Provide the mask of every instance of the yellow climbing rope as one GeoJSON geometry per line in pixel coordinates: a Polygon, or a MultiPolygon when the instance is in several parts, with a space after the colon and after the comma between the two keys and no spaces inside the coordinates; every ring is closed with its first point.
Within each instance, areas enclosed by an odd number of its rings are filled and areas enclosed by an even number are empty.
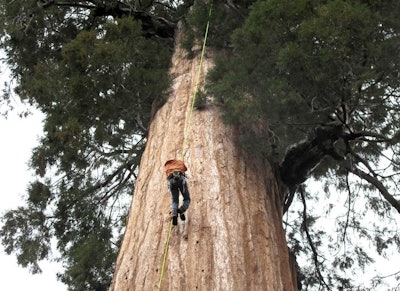
{"type": "Polygon", "coordinates": [[[197,73],[196,81],[190,110],[189,115],[186,126],[184,132],[184,138],[182,150],[181,160],[183,161],[186,153],[187,149],[186,150],[187,144],[188,136],[190,128],[192,115],[193,112],[196,99],[200,80],[202,65],[205,51],[206,43],[208,35],[209,28],[211,15],[212,11],[212,0],[210,3],[210,7],[208,17],[208,19],[205,31],[201,54],[200,61],[197,73]]]}
{"type": "MultiPolygon", "coordinates": [[[[201,73],[201,69],[203,61],[206,44],[210,22],[211,15],[212,11],[212,4],[213,4],[212,0],[210,2],[210,6],[209,10],[208,19],[205,32],[204,37],[201,54],[199,66],[197,74],[195,86],[189,115],[184,131],[184,138],[182,150],[182,155],[181,159],[183,162],[186,151],[188,135],[190,128],[191,120],[197,94],[201,73]]],[[[168,250],[169,244],[172,228],[172,219],[169,225],[169,229],[164,251],[163,260],[158,287],[158,291],[160,291],[163,278],[166,261],[168,250]]]]}
{"type": "Polygon", "coordinates": [[[169,225],[169,229],[167,239],[165,246],[164,254],[163,259],[162,267],[161,269],[160,278],[158,286],[158,290],[161,290],[161,285],[163,277],[165,267],[166,259],[168,251],[169,244],[171,232],[172,230],[172,220],[171,220],[169,225]]]}

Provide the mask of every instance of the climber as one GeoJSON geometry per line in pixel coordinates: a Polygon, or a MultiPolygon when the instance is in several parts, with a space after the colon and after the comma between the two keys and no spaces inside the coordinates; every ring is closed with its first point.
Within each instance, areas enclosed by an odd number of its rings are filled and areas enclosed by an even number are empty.
{"type": "Polygon", "coordinates": [[[185,171],[186,173],[187,169],[183,161],[179,160],[168,160],[164,166],[169,188],[171,193],[172,203],[171,216],[173,225],[177,225],[177,218],[179,213],[181,219],[184,220],[186,219],[184,212],[188,209],[190,202],[190,196],[186,179],[185,171]],[[183,197],[183,203],[181,207],[179,207],[179,190],[183,197]]]}

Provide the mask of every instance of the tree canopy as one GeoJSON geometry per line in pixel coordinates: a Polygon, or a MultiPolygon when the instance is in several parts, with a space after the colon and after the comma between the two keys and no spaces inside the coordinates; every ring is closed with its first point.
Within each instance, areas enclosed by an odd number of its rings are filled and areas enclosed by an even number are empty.
{"type": "MultiPolygon", "coordinates": [[[[296,191],[305,208],[305,189],[301,184],[310,176],[327,178],[326,194],[332,195],[329,185],[335,185],[342,195],[347,195],[345,219],[338,218],[338,230],[343,236],[329,245],[329,250],[340,252],[345,245],[348,249],[331,264],[344,271],[352,268],[357,256],[361,268],[373,260],[370,253],[352,242],[346,235],[351,230],[374,241],[379,254],[390,245],[399,248],[398,229],[385,226],[381,229],[373,223],[370,233],[361,222],[370,209],[389,220],[400,212],[398,196],[399,144],[399,114],[400,24],[398,20],[400,4],[395,1],[274,1],[259,1],[252,6],[243,26],[233,32],[232,39],[232,49],[229,54],[217,58],[216,66],[209,76],[209,90],[223,106],[226,121],[238,125],[242,130],[241,143],[254,151],[254,140],[259,146],[258,150],[279,163],[281,178],[291,189],[286,202],[289,206],[296,191]],[[363,201],[368,207],[357,210],[358,202],[363,201]]],[[[324,271],[327,266],[325,256],[310,247],[316,267],[305,278],[306,285],[314,283],[312,273],[316,274],[322,284],[330,288],[335,280],[338,287],[352,288],[352,280],[344,276],[324,271]]],[[[299,217],[292,222],[303,221],[302,227],[307,234],[307,240],[311,243],[312,239],[307,227],[315,223],[312,213],[306,218],[301,210],[299,217]]],[[[297,235],[293,234],[294,249],[304,250],[297,235]]],[[[325,231],[314,232],[315,245],[319,245],[325,231]]],[[[301,225],[295,222],[297,234],[301,225]]]]}
{"type": "MultiPolygon", "coordinates": [[[[398,198],[399,142],[400,22],[398,1],[288,0],[241,1],[214,2],[208,44],[218,51],[214,68],[207,78],[207,105],[220,105],[226,122],[238,127],[240,131],[239,143],[243,148],[266,157],[276,166],[282,180],[289,188],[284,210],[288,212],[287,228],[289,244],[295,254],[309,256],[311,260],[300,265],[303,275],[303,286],[351,287],[361,282],[353,282],[350,274],[372,262],[372,255],[364,247],[354,243],[354,237],[370,242],[381,255],[391,246],[400,247],[400,239],[395,225],[363,224],[363,218],[373,212],[377,220],[392,221],[400,211],[398,198]],[[329,199],[339,194],[345,204],[336,221],[337,240],[318,224],[318,214],[310,210],[310,203],[321,203],[318,196],[303,184],[311,176],[326,182],[325,192],[329,199]],[[329,250],[323,254],[322,246],[329,250]]],[[[16,253],[19,263],[35,272],[41,271],[37,262],[49,256],[52,239],[56,239],[66,272],[59,277],[73,290],[106,290],[109,284],[126,212],[152,116],[163,103],[170,84],[169,68],[174,44],[174,32],[181,23],[186,37],[181,44],[188,49],[188,57],[195,53],[197,40],[201,38],[207,19],[209,3],[190,1],[5,1],[1,2],[1,47],[6,53],[6,62],[12,72],[13,90],[5,90],[1,102],[8,105],[14,93],[45,113],[44,135],[32,156],[30,164],[38,178],[27,187],[26,206],[5,213],[0,234],[6,253],[16,253]]],[[[381,281],[379,277],[361,288],[367,288],[381,281]]],[[[332,205],[327,205],[326,213],[334,213],[332,205]]]]}
{"type": "MultiPolygon", "coordinates": [[[[99,13],[108,6],[101,1],[60,3],[49,1],[47,5],[30,1],[15,2],[3,1],[2,6],[2,47],[7,55],[7,64],[11,70],[16,92],[20,98],[30,102],[45,114],[43,138],[33,152],[30,166],[36,173],[38,179],[28,186],[26,206],[7,212],[4,217],[5,222],[1,234],[6,251],[16,253],[19,263],[35,272],[39,271],[38,261],[49,255],[52,237],[57,238],[57,248],[64,259],[65,272],[60,279],[75,290],[107,290],[112,273],[120,234],[125,222],[128,200],[132,192],[152,113],[162,104],[169,82],[167,71],[170,65],[172,41],[171,37],[149,38],[149,28],[143,33],[144,22],[136,21],[133,17],[113,18],[113,13],[99,13]]],[[[2,102],[8,102],[11,92],[5,92],[2,102]]],[[[123,5],[115,1],[114,5],[123,5]]]]}

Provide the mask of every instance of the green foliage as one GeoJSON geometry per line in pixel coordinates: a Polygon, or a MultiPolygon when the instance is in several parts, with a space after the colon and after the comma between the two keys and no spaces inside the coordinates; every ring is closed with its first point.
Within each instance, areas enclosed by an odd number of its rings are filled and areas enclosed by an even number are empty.
{"type": "Polygon", "coordinates": [[[196,100],[195,98],[194,108],[198,110],[202,110],[206,108],[208,104],[207,95],[202,91],[198,91],[196,94],[196,100]]]}
{"type": "MultiPolygon", "coordinates": [[[[381,226],[375,224],[372,231],[367,231],[362,222],[368,216],[390,219],[400,211],[397,193],[399,142],[399,102],[400,44],[400,24],[398,17],[400,1],[349,1],[335,0],[327,1],[309,0],[293,1],[270,0],[254,2],[243,25],[234,30],[231,39],[233,47],[217,57],[215,66],[208,76],[207,90],[223,108],[225,121],[240,128],[239,144],[253,155],[262,154],[278,165],[295,169],[295,173],[307,178],[310,172],[317,178],[324,178],[331,185],[349,195],[349,204],[344,207],[348,212],[346,221],[338,217],[340,227],[334,229],[339,233],[344,232],[343,238],[336,241],[329,237],[324,227],[310,226],[309,236],[299,230],[301,221],[309,225],[311,216],[305,221],[302,213],[291,212],[293,233],[289,231],[288,240],[298,254],[307,254],[314,264],[302,263],[302,271],[305,276],[304,284],[308,289],[312,286],[355,288],[358,283],[348,277],[350,270],[368,265],[372,260],[364,248],[356,249],[346,234],[375,241],[376,251],[381,254],[387,243],[398,248],[398,235],[383,235],[381,226]],[[320,246],[332,253],[341,253],[334,262],[322,254],[315,255],[311,248],[303,247],[300,243],[310,244],[310,237],[316,248],[320,246]],[[377,190],[385,192],[382,188],[387,189],[393,199],[391,203],[376,194],[377,190]],[[361,212],[355,206],[357,200],[369,206],[361,212]],[[340,124],[339,132],[324,130],[334,124],[340,124]],[[295,167],[301,160],[307,168],[295,167]],[[357,180],[350,173],[358,175],[363,179],[357,180]],[[355,189],[362,189],[364,197],[355,189]],[[291,152],[293,159],[286,160],[291,152]],[[331,274],[331,268],[339,270],[331,274]],[[368,176],[369,182],[362,181],[368,176]],[[397,212],[393,214],[394,206],[397,212]]],[[[318,208],[321,202],[318,191],[312,200],[310,195],[307,200],[318,208]]],[[[296,205],[303,202],[295,199],[296,205]]]]}
{"type": "Polygon", "coordinates": [[[193,51],[198,50],[201,46],[201,41],[203,40],[208,20],[210,23],[206,46],[221,49],[231,46],[231,37],[232,31],[240,26],[244,21],[248,12],[248,8],[255,0],[245,1],[235,1],[229,1],[229,5],[223,1],[214,1],[212,6],[208,3],[201,1],[196,1],[192,8],[192,13],[188,14],[185,20],[186,26],[185,35],[181,45],[193,55],[193,51]],[[211,15],[209,18],[210,9],[211,7],[211,15]]]}
{"type": "Polygon", "coordinates": [[[36,273],[41,272],[38,262],[47,257],[50,251],[50,231],[46,225],[44,225],[45,215],[40,211],[33,209],[19,207],[18,209],[7,212],[2,219],[6,222],[0,231],[0,235],[7,254],[15,253],[17,257],[17,261],[21,266],[29,268],[32,273],[36,273]]]}
{"type": "MultiPolygon", "coordinates": [[[[387,52],[398,52],[398,38],[390,32],[399,30],[393,13],[383,16],[390,5],[394,11],[398,8],[396,2],[390,1],[384,4],[369,5],[361,1],[259,1],[253,6],[244,26],[234,32],[232,53],[218,59],[216,67],[209,76],[210,83],[209,90],[219,101],[225,104],[225,119],[230,122],[244,123],[245,133],[261,118],[268,127],[274,138],[273,142],[278,144],[279,155],[283,157],[287,146],[301,140],[315,125],[326,123],[334,119],[339,119],[352,126],[354,131],[369,129],[372,124],[381,131],[387,132],[390,140],[394,135],[388,130],[387,121],[397,120],[399,116],[388,114],[396,103],[398,80],[389,68],[398,69],[398,53],[393,53],[389,58],[387,52]],[[384,105],[376,109],[378,103],[384,105]]],[[[376,156],[381,149],[377,143],[370,143],[367,155],[376,156]]],[[[254,141],[258,140],[257,134],[253,131],[254,141]]]]}
{"type": "Polygon", "coordinates": [[[110,229],[100,229],[86,236],[69,248],[68,253],[68,264],[71,266],[66,273],[60,276],[61,281],[65,283],[73,290],[108,290],[109,280],[112,277],[115,259],[117,254],[115,248],[111,248],[108,242],[112,237],[110,229]]]}
{"type": "MultiPolygon", "coordinates": [[[[34,272],[40,272],[39,261],[49,257],[55,239],[66,272],[59,277],[72,290],[107,290],[110,282],[116,257],[118,244],[125,222],[129,199],[133,191],[137,170],[145,144],[148,129],[156,104],[163,104],[165,98],[164,93],[170,83],[168,71],[170,65],[173,43],[171,38],[148,37],[155,28],[147,27],[144,32],[144,23],[132,17],[118,18],[113,14],[118,8],[107,10],[117,2],[104,6],[102,1],[95,1],[85,10],[84,6],[62,6],[52,5],[45,9],[40,7],[33,1],[1,1],[1,47],[6,52],[8,65],[16,82],[15,92],[22,98],[33,104],[45,114],[43,135],[38,146],[34,149],[30,165],[37,175],[37,180],[30,184],[26,198],[26,206],[7,212],[2,219],[1,238],[7,253],[15,253],[20,264],[29,268],[34,272]]],[[[162,5],[154,8],[165,17],[166,8],[162,5]]]]}

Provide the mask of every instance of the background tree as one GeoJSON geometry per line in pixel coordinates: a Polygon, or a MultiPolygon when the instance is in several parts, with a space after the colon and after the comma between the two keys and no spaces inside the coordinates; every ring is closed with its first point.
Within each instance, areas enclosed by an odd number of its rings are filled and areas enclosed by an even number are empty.
{"type": "MultiPolygon", "coordinates": [[[[373,242],[380,254],[392,244],[399,245],[397,230],[375,225],[368,231],[360,220],[371,209],[381,218],[391,219],[400,209],[397,197],[398,143],[399,4],[395,1],[229,1],[215,3],[208,44],[221,51],[208,78],[207,92],[214,97],[213,103],[221,106],[225,121],[240,129],[239,142],[243,148],[268,158],[279,169],[280,177],[289,189],[284,208],[286,212],[298,192],[297,202],[304,206],[300,212],[293,206],[292,228],[288,228],[288,240],[296,254],[305,253],[313,258],[311,266],[301,266],[307,277],[303,285],[352,286],[347,271],[371,262],[370,255],[364,248],[351,244],[350,232],[373,242]],[[301,185],[311,174],[318,178],[324,177],[347,195],[346,216],[338,221],[339,240],[330,243],[331,253],[347,247],[334,261],[323,260],[316,247],[324,242],[325,232],[311,229],[317,218],[307,211],[306,204],[317,198],[301,185]],[[356,201],[363,201],[368,207],[358,211],[356,201]],[[362,193],[356,191],[361,186],[362,193]]],[[[15,91],[21,98],[29,101],[45,113],[44,136],[32,155],[31,165],[39,177],[29,186],[26,206],[6,213],[3,220],[2,241],[8,253],[16,253],[20,264],[39,272],[38,261],[48,256],[51,238],[56,237],[67,270],[60,278],[73,289],[107,289],[113,267],[127,205],[146,140],[151,117],[163,103],[170,86],[168,71],[174,46],[173,37],[179,20],[184,25],[186,38],[182,43],[195,55],[197,46],[192,46],[203,34],[209,6],[193,1],[53,1],[1,1],[1,45],[7,54],[7,61],[15,82],[15,91]],[[93,254],[105,259],[95,261],[93,254]]],[[[5,91],[2,102],[7,102],[12,91],[5,91]]]]}

